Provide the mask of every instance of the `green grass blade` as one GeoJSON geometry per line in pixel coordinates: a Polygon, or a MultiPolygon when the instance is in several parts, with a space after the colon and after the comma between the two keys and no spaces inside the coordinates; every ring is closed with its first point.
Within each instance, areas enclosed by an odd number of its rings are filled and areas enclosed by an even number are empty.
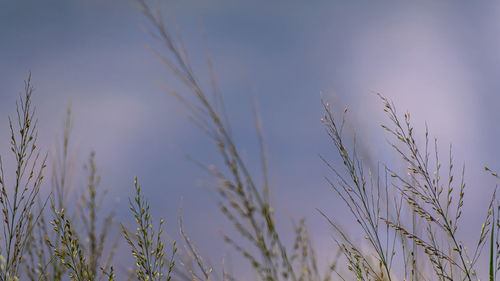
{"type": "MultiPolygon", "coordinates": [[[[493,224],[491,228],[490,248],[490,252],[489,271],[489,279],[490,281],[494,281],[494,228],[495,228],[493,224]]],[[[493,217],[493,221],[495,221],[494,215],[493,217]]]]}

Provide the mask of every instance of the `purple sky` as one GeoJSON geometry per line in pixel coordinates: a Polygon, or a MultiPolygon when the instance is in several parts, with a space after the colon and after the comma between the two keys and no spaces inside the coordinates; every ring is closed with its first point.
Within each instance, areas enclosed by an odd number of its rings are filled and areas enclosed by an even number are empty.
{"type": "MultiPolygon", "coordinates": [[[[270,1],[178,0],[162,2],[162,7],[176,19],[197,72],[203,80],[207,75],[204,53],[203,29],[227,104],[239,146],[250,163],[257,164],[255,135],[245,85],[245,76],[258,98],[271,162],[271,177],[274,188],[273,197],[284,231],[288,226],[288,216],[307,216],[316,243],[329,250],[333,244],[327,224],[314,208],[319,208],[338,220],[348,213],[322,178],[329,173],[316,155],[321,154],[332,161],[337,159],[319,120],[321,116],[320,92],[341,110],[348,105],[352,124],[360,138],[380,161],[390,161],[394,155],[387,149],[384,132],[377,126],[384,121],[381,102],[370,92],[377,91],[393,99],[400,112],[409,110],[418,129],[422,129],[425,120],[446,149],[448,142],[453,142],[457,164],[467,160],[467,179],[469,183],[464,221],[472,230],[463,232],[464,240],[476,237],[480,216],[491,191],[491,182],[482,171],[484,164],[500,171],[500,163],[496,147],[500,134],[500,78],[500,4],[490,1],[474,5],[466,1],[319,1],[312,3],[301,1],[270,1]]],[[[145,47],[153,40],[140,28],[144,21],[131,2],[114,0],[86,1],[68,0],[32,1],[4,1],[0,10],[0,114],[0,152],[5,156],[8,145],[7,115],[14,113],[14,104],[28,70],[32,71],[40,122],[41,143],[47,150],[53,145],[56,133],[60,130],[66,107],[71,102],[74,113],[74,150],[82,166],[91,149],[95,150],[102,175],[102,185],[110,190],[109,205],[118,213],[117,218],[127,220],[127,197],[132,191],[133,176],[138,175],[156,216],[166,218],[168,232],[177,238],[177,219],[179,203],[183,200],[186,229],[202,253],[218,265],[227,250],[217,232],[230,227],[215,206],[215,196],[207,184],[210,179],[181,155],[179,147],[204,163],[218,163],[217,155],[207,139],[176,110],[175,103],[160,87],[164,84],[177,85],[175,80],[145,47]]],[[[325,250],[321,257],[334,255],[325,250]]]]}

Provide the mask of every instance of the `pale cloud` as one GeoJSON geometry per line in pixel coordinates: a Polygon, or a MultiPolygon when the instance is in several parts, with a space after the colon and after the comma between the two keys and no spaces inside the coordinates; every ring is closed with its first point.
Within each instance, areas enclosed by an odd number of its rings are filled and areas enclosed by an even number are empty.
{"type": "MultiPolygon", "coordinates": [[[[473,124],[479,122],[477,112],[478,108],[474,78],[475,73],[471,71],[453,42],[448,36],[450,31],[432,19],[438,15],[428,18],[421,14],[412,16],[406,15],[390,16],[388,20],[375,23],[367,28],[357,35],[351,55],[353,64],[351,70],[356,82],[366,86],[367,91],[374,90],[394,100],[400,112],[409,110],[415,122],[421,129],[424,122],[430,122],[431,128],[438,132],[440,136],[448,140],[460,139],[474,132],[462,130],[464,127],[473,128],[473,124]]],[[[380,104],[373,98],[360,99],[360,107],[370,109],[368,115],[382,110],[380,104]]]]}

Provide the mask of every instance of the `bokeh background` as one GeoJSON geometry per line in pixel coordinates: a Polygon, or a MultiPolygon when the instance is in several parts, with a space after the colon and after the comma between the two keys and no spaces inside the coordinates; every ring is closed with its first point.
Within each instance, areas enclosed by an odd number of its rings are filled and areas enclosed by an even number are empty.
{"type": "MultiPolygon", "coordinates": [[[[499,171],[500,103],[500,5],[492,1],[478,3],[466,1],[281,1],[172,0],[159,2],[160,7],[177,23],[197,73],[203,79],[209,77],[204,52],[210,51],[238,144],[251,165],[258,165],[256,138],[247,92],[255,93],[259,104],[270,161],[273,196],[281,229],[290,231],[290,217],[306,216],[315,244],[320,246],[322,258],[334,257],[333,233],[316,209],[320,209],[343,224],[353,234],[360,232],[349,220],[348,212],[323,179],[330,174],[319,159],[318,153],[336,163],[335,152],[322,127],[320,93],[340,111],[349,107],[349,124],[358,139],[380,163],[394,163],[394,154],[387,146],[387,134],[378,126],[385,121],[381,103],[372,92],[379,92],[392,99],[400,111],[410,111],[418,129],[422,129],[426,121],[443,146],[443,159],[449,142],[453,143],[457,165],[466,162],[466,177],[469,187],[466,197],[463,238],[466,242],[475,239],[494,183],[482,170],[485,165],[499,171]]],[[[224,245],[220,231],[232,233],[230,225],[218,211],[211,178],[184,157],[183,150],[204,164],[220,162],[209,140],[176,109],[176,102],[161,87],[166,84],[176,87],[178,82],[146,47],[156,42],[143,30],[145,20],[135,8],[133,1],[109,0],[4,1],[0,7],[0,153],[8,156],[9,135],[7,116],[15,113],[15,103],[28,72],[32,71],[39,120],[40,144],[45,150],[52,150],[69,103],[73,111],[73,151],[78,172],[93,149],[102,177],[102,187],[110,190],[104,209],[116,211],[118,221],[129,222],[127,200],[133,189],[133,178],[137,175],[151,203],[153,214],[167,220],[167,231],[172,239],[178,239],[178,210],[182,201],[185,227],[202,255],[209,258],[216,268],[223,259],[250,280],[251,274],[243,260],[224,245]]],[[[84,188],[84,180],[76,180],[75,189],[84,188]]],[[[129,260],[121,262],[125,268],[129,260]]]]}

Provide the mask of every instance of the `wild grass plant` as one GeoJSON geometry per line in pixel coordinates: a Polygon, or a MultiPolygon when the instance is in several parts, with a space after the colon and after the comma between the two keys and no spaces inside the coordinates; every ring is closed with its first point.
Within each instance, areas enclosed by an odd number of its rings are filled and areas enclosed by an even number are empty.
{"type": "Polygon", "coordinates": [[[113,243],[105,249],[105,243],[110,244],[108,232],[112,224],[113,214],[101,214],[100,209],[106,190],[99,188],[100,177],[95,164],[95,153],[91,152],[88,163],[83,167],[87,173],[85,190],[79,194],[73,184],[75,165],[71,155],[71,108],[69,107],[64,121],[61,139],[51,160],[53,164],[50,191],[49,209],[46,204],[38,202],[39,214],[39,219],[31,224],[34,229],[29,241],[27,253],[24,259],[26,278],[30,280],[66,280],[66,275],[74,276],[78,273],[82,275],[79,280],[104,280],[104,271],[108,270],[117,244],[113,243]],[[68,249],[78,249],[80,257],[86,260],[77,260],[70,256],[68,249]],[[80,196],[80,200],[70,200],[70,198],[80,196]],[[102,227],[98,231],[97,223],[102,223],[102,227]],[[71,208],[74,204],[77,208],[71,208]]]}
{"type": "Polygon", "coordinates": [[[83,192],[78,193],[72,180],[75,174],[75,162],[71,153],[71,129],[72,125],[71,108],[69,106],[63,125],[63,132],[55,152],[51,158],[52,166],[50,208],[44,208],[45,204],[39,203],[40,215],[38,220],[33,226],[35,230],[31,236],[25,262],[27,278],[31,280],[64,280],[69,268],[66,263],[62,263],[66,251],[62,250],[68,241],[60,241],[64,239],[73,239],[73,243],[82,250],[88,262],[88,274],[90,279],[100,280],[104,278],[101,268],[108,269],[113,258],[118,240],[112,242],[108,236],[109,230],[112,225],[113,214],[102,214],[100,210],[103,198],[108,190],[99,188],[100,176],[96,168],[95,153],[91,152],[88,162],[84,167],[86,174],[86,184],[83,192]],[[69,228],[73,227],[74,237],[68,237],[69,233],[59,232],[65,227],[69,228]],[[71,197],[80,197],[79,200],[70,200],[71,197]],[[112,245],[106,249],[105,244],[112,245]],[[97,227],[98,222],[103,227],[97,227]],[[70,208],[74,204],[77,208],[70,208]],[[53,228],[58,224],[58,228],[53,228]]]}
{"type": "Polygon", "coordinates": [[[478,280],[478,261],[484,246],[489,248],[489,265],[482,267],[483,272],[488,272],[490,280],[495,280],[499,267],[497,262],[499,254],[496,232],[500,226],[497,218],[498,202],[495,197],[496,187],[492,192],[491,200],[488,205],[478,239],[473,247],[466,247],[457,233],[463,208],[466,185],[464,181],[465,166],[456,176],[451,144],[449,150],[445,173],[442,170],[437,138],[429,145],[429,132],[427,128],[424,134],[424,146],[418,145],[409,112],[399,116],[393,103],[383,96],[379,95],[391,124],[381,126],[395,139],[389,144],[399,156],[407,167],[406,173],[402,174],[387,165],[373,169],[363,162],[357,151],[355,140],[350,150],[342,133],[347,109],[339,122],[328,102],[324,104],[325,114],[322,121],[343,163],[344,172],[323,159],[333,173],[335,179],[328,182],[346,205],[363,232],[371,251],[364,250],[362,246],[354,241],[332,220],[327,218],[338,234],[337,243],[344,253],[349,269],[358,280],[478,280]],[[403,260],[402,268],[393,269],[396,259],[403,260]]]}
{"type": "MultiPolygon", "coordinates": [[[[478,280],[477,263],[484,247],[489,247],[489,263],[487,270],[490,280],[495,280],[498,269],[498,235],[497,202],[493,191],[476,244],[467,248],[457,234],[463,209],[466,186],[464,179],[465,167],[456,176],[451,145],[448,156],[446,171],[442,171],[437,139],[429,145],[429,131],[425,130],[423,146],[417,143],[409,112],[399,116],[393,103],[383,96],[379,95],[391,125],[381,125],[395,139],[390,145],[408,168],[405,174],[397,173],[390,165],[378,164],[375,168],[364,162],[358,150],[356,142],[346,141],[343,131],[347,110],[338,122],[329,103],[324,103],[325,114],[322,120],[328,135],[342,160],[343,167],[337,167],[321,157],[332,172],[333,179],[326,179],[332,188],[343,201],[364,234],[366,243],[355,241],[332,219],[323,214],[337,234],[336,243],[342,252],[351,277],[344,273],[327,271],[325,279],[335,276],[342,279],[373,280],[478,280]]],[[[256,125],[262,162],[261,167],[264,181],[258,184],[241,157],[231,134],[231,129],[210,57],[207,60],[213,95],[208,95],[201,85],[192,68],[181,37],[168,26],[175,26],[148,4],[146,0],[140,0],[139,8],[149,21],[152,35],[166,47],[164,52],[152,50],[159,58],[185,86],[187,93],[182,94],[172,89],[166,88],[184,107],[186,116],[213,141],[225,164],[224,171],[220,167],[209,166],[204,168],[218,180],[219,206],[222,212],[244,239],[248,240],[254,249],[242,247],[233,237],[224,236],[225,241],[249,261],[262,280],[320,280],[315,258],[314,251],[302,250],[302,266],[296,265],[297,254],[292,255],[280,238],[276,226],[274,211],[269,201],[268,171],[260,121],[256,115],[256,125]]],[[[296,233],[298,242],[305,239],[306,228],[302,227],[296,233]]],[[[309,242],[303,242],[303,248],[312,249],[309,242]]],[[[336,271],[336,267],[332,265],[329,269],[336,271]]],[[[295,250],[301,247],[295,242],[295,250]]]]}
{"type": "MultiPolygon", "coordinates": [[[[456,169],[451,145],[443,162],[436,137],[432,139],[427,128],[419,138],[408,113],[400,115],[391,101],[379,94],[389,122],[381,126],[390,136],[390,145],[406,167],[403,173],[396,171],[400,163],[373,163],[366,161],[355,137],[345,136],[346,110],[336,113],[338,109],[323,101],[324,115],[321,121],[336,152],[335,158],[341,162],[329,161],[326,155],[320,157],[331,173],[326,180],[351,215],[363,239],[355,239],[336,220],[319,210],[334,231],[338,257],[330,262],[318,261],[317,252],[304,219],[294,220],[290,231],[295,235],[292,242],[285,239],[270,198],[269,168],[261,123],[255,103],[252,107],[260,155],[259,176],[251,172],[257,170],[249,166],[235,140],[211,59],[207,54],[208,75],[211,85],[206,89],[193,69],[180,35],[172,21],[145,0],[137,0],[138,8],[148,22],[151,33],[165,48],[152,50],[183,85],[182,90],[166,89],[182,106],[184,114],[209,138],[222,161],[220,166],[202,164],[200,160],[192,160],[216,180],[214,187],[220,212],[232,225],[237,235],[222,234],[222,239],[246,260],[254,272],[257,280],[274,281],[283,280],[304,281],[339,280],[479,280],[480,274],[487,274],[490,280],[496,280],[500,266],[500,206],[496,198],[496,187],[486,208],[477,241],[472,246],[466,246],[460,234],[467,187],[464,181],[465,168],[456,169]],[[480,263],[483,255],[488,264],[480,263]]],[[[53,170],[47,198],[40,192],[47,157],[37,148],[37,124],[32,98],[33,90],[30,74],[25,83],[25,90],[18,100],[15,120],[9,119],[11,138],[10,147],[15,159],[12,180],[5,176],[2,162],[0,157],[0,203],[2,210],[3,234],[0,238],[0,280],[76,280],[81,281],[118,280],[114,256],[118,241],[109,237],[115,214],[104,214],[101,207],[107,190],[100,187],[100,177],[95,160],[95,154],[91,153],[85,168],[85,187],[82,193],[75,192],[75,164],[71,158],[71,109],[67,111],[62,137],[52,161],[53,170]],[[71,201],[69,194],[78,194],[77,201],[71,201]]],[[[129,200],[130,213],[135,226],[121,225],[121,236],[135,262],[133,273],[128,280],[152,281],[173,280],[247,280],[244,276],[208,265],[183,227],[183,216],[179,214],[180,234],[185,245],[179,249],[175,240],[170,246],[164,234],[162,219],[155,225],[148,201],[136,178],[133,195],[129,200]]],[[[497,173],[485,168],[495,179],[500,179],[497,173]]]]}
{"type": "MultiPolygon", "coordinates": [[[[99,212],[102,202],[102,197],[107,191],[98,192],[97,188],[100,180],[97,172],[94,158],[96,154],[92,152],[89,159],[86,169],[88,173],[88,182],[86,190],[82,195],[73,216],[66,215],[67,209],[63,206],[60,210],[56,205],[53,199],[51,203],[52,217],[51,224],[56,235],[53,239],[54,243],[49,239],[45,240],[48,246],[52,251],[55,258],[54,262],[58,262],[62,265],[55,268],[55,272],[64,271],[69,273],[70,278],[77,280],[114,280],[113,266],[111,265],[115,252],[118,240],[111,242],[108,236],[109,230],[112,226],[113,214],[104,215],[99,212]],[[101,220],[98,216],[103,215],[102,222],[102,226],[99,231],[97,223],[101,220]],[[104,253],[106,244],[110,245],[107,253],[104,253]]],[[[58,276],[63,276],[59,272],[58,276]]]]}
{"type": "Polygon", "coordinates": [[[31,83],[31,73],[25,82],[24,91],[16,104],[16,115],[14,119],[9,118],[10,136],[10,149],[14,156],[15,171],[8,179],[4,172],[4,167],[0,156],[0,202],[2,213],[2,242],[0,247],[1,261],[0,280],[13,280],[17,279],[23,258],[26,252],[28,242],[33,229],[31,221],[38,221],[40,214],[35,207],[40,192],[40,188],[43,178],[43,172],[46,166],[46,154],[41,153],[37,145],[38,132],[37,127],[37,120],[35,116],[35,108],[31,101],[34,89],[31,83]]]}
{"type": "Polygon", "coordinates": [[[148,203],[141,192],[141,188],[136,178],[134,183],[135,187],[135,198],[129,199],[130,209],[134,216],[137,226],[136,231],[133,235],[122,225],[122,233],[124,238],[131,249],[132,254],[136,261],[136,272],[137,280],[142,281],[150,281],[171,280],[173,269],[175,265],[174,257],[177,250],[175,242],[174,242],[171,256],[169,260],[165,257],[165,245],[162,236],[163,230],[162,228],[164,221],[160,220],[156,233],[153,224],[150,212],[150,208],[148,203]]]}
{"type": "MultiPolygon", "coordinates": [[[[231,127],[210,57],[207,54],[207,61],[211,82],[211,90],[205,90],[201,85],[192,67],[181,37],[171,29],[173,22],[169,23],[159,11],[151,7],[147,1],[140,0],[138,8],[150,23],[150,33],[166,47],[164,52],[153,50],[155,54],[185,86],[186,94],[182,94],[174,89],[167,88],[168,92],[176,98],[184,108],[184,113],[194,124],[210,138],[224,163],[224,167],[208,166],[196,162],[217,180],[215,188],[219,194],[218,205],[221,212],[229,220],[240,235],[238,239],[224,234],[224,241],[230,245],[248,261],[261,280],[324,280],[330,277],[329,271],[322,277],[316,265],[316,255],[308,238],[304,222],[296,229],[297,239],[295,251],[300,247],[307,248],[301,252],[301,259],[296,253],[292,254],[293,247],[287,247],[276,227],[275,211],[271,204],[269,197],[268,168],[260,121],[255,107],[253,107],[261,158],[262,182],[258,182],[243,159],[231,133],[231,127]],[[252,248],[245,248],[238,240],[243,238],[252,248]]],[[[204,279],[209,279],[208,275],[204,273],[204,279]]]]}
{"type": "MultiPolygon", "coordinates": [[[[40,214],[38,221],[31,223],[34,230],[30,238],[24,264],[26,267],[26,274],[28,279],[32,281],[37,280],[52,280],[56,281],[61,280],[66,272],[66,268],[61,264],[54,260],[54,256],[52,247],[60,247],[59,237],[52,230],[50,223],[50,215],[45,208],[46,204],[42,204],[42,200],[38,200],[38,206],[40,214]]],[[[74,170],[70,158],[71,111],[68,107],[67,115],[65,119],[62,137],[62,145],[57,145],[56,155],[52,161],[53,165],[51,181],[51,185],[53,189],[52,193],[54,197],[52,204],[53,209],[61,210],[66,206],[74,170]]]]}

